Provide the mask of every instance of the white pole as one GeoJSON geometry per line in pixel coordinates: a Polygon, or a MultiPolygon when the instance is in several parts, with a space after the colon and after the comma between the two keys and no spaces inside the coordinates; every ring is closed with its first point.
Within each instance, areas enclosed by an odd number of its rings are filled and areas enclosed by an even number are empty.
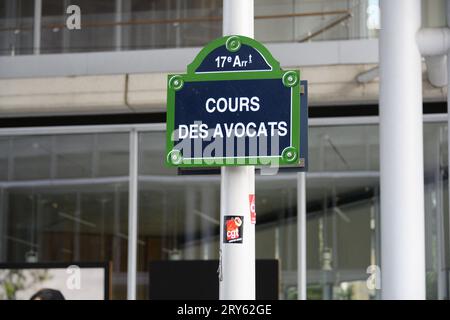
{"type": "Polygon", "coordinates": [[[129,194],[128,233],[128,257],[127,288],[127,300],[136,300],[136,284],[137,262],[137,218],[138,185],[138,134],[135,128],[130,131],[130,148],[129,165],[130,171],[129,176],[129,194]]]}
{"type": "Polygon", "coordinates": [[[382,299],[425,299],[425,245],[424,222],[423,137],[422,107],[421,57],[415,38],[421,24],[421,0],[381,0],[380,60],[380,162],[381,216],[381,280],[382,299]]]}
{"type": "MultiPolygon", "coordinates": [[[[251,224],[250,217],[249,194],[254,191],[254,166],[240,166],[238,167],[222,167],[221,174],[221,216],[220,220],[221,230],[220,239],[221,261],[221,274],[219,296],[221,300],[255,300],[255,254],[254,237],[255,227],[251,224]],[[224,243],[223,233],[225,216],[243,216],[243,239],[242,243],[224,243]],[[253,179],[253,186],[249,182],[253,179]]],[[[253,38],[253,34],[254,4],[253,0],[223,0],[223,35],[241,35],[253,38]]]]}
{"type": "Polygon", "coordinates": [[[304,172],[299,172],[297,175],[297,260],[298,276],[297,280],[298,296],[298,300],[306,300],[307,298],[306,291],[307,293],[306,262],[306,181],[304,172]]]}
{"type": "Polygon", "coordinates": [[[246,36],[252,38],[254,37],[254,0],[223,0],[223,35],[241,35],[246,36]]]}
{"type": "Polygon", "coordinates": [[[42,0],[35,0],[34,3],[34,11],[33,32],[33,53],[36,54],[40,54],[41,40],[41,30],[42,8],[42,0]]]}

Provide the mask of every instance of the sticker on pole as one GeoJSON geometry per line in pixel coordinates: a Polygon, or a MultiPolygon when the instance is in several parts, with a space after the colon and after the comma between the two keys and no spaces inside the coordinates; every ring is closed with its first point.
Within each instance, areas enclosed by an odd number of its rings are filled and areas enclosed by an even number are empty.
{"type": "Polygon", "coordinates": [[[255,200],[255,195],[253,194],[249,194],[249,198],[250,212],[250,216],[251,222],[252,224],[256,224],[256,217],[255,200]]]}
{"type": "Polygon", "coordinates": [[[301,156],[301,137],[304,133],[301,108],[300,95],[301,78],[299,70],[282,70],[279,63],[263,45],[254,39],[242,36],[228,36],[214,40],[202,49],[192,63],[188,65],[186,74],[169,74],[167,84],[167,113],[166,162],[167,166],[194,167],[250,165],[265,165],[269,166],[288,165],[304,166],[305,161],[301,156]]]}
{"type": "Polygon", "coordinates": [[[225,216],[224,219],[224,230],[223,239],[224,243],[242,243],[243,241],[243,221],[244,217],[242,216],[225,216]]]}

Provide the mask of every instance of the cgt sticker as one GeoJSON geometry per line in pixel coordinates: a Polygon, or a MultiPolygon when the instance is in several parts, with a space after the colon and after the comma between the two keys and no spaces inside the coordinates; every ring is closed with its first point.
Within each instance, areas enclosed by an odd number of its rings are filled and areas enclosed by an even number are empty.
{"type": "Polygon", "coordinates": [[[244,217],[242,216],[225,216],[224,219],[224,233],[223,235],[224,243],[242,243],[243,241],[243,221],[244,217]]]}

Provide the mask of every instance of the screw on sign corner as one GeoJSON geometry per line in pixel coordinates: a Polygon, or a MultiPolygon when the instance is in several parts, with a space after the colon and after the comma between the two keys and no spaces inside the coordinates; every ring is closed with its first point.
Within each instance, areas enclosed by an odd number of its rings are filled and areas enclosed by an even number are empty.
{"type": "Polygon", "coordinates": [[[177,75],[175,76],[173,76],[169,81],[169,87],[174,90],[177,91],[183,88],[184,84],[184,82],[181,76],[177,75]]]}
{"type": "Polygon", "coordinates": [[[295,147],[288,147],[284,149],[282,153],[282,158],[287,162],[292,163],[296,161],[298,157],[298,153],[295,147]]]}
{"type": "Polygon", "coordinates": [[[176,149],[173,149],[167,156],[167,158],[168,162],[174,165],[182,164],[183,158],[180,151],[176,149]]]}
{"type": "Polygon", "coordinates": [[[239,50],[241,47],[241,42],[238,36],[232,36],[228,38],[225,45],[226,45],[226,49],[231,52],[235,52],[239,50]]]}
{"type": "Polygon", "coordinates": [[[296,84],[297,86],[298,80],[299,80],[296,72],[294,71],[288,71],[283,75],[282,80],[283,84],[287,87],[294,87],[296,84]]]}

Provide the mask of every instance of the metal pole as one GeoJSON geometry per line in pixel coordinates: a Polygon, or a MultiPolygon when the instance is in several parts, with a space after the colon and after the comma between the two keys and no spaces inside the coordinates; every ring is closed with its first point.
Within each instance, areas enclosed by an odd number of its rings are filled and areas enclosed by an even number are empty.
{"type": "Polygon", "coordinates": [[[421,24],[421,0],[381,0],[380,56],[380,173],[381,203],[381,270],[382,280],[381,287],[383,299],[425,299],[425,250],[424,205],[422,96],[421,57],[416,41],[416,36],[421,24]]]}
{"type": "Polygon", "coordinates": [[[444,190],[444,178],[441,172],[441,158],[442,154],[441,145],[443,138],[441,127],[435,136],[436,146],[434,188],[436,196],[436,203],[434,207],[436,220],[436,234],[437,242],[436,241],[437,278],[438,299],[442,300],[446,298],[446,288],[447,286],[445,264],[445,232],[444,225],[445,221],[444,216],[443,200],[444,190]]]}
{"type": "Polygon", "coordinates": [[[7,193],[5,189],[4,188],[0,188],[0,239],[2,239],[2,241],[0,241],[0,262],[5,262],[6,260],[6,241],[4,240],[6,235],[7,226],[6,219],[6,199],[7,193]]]}
{"type": "MultiPolygon", "coordinates": [[[[449,93],[450,85],[450,51],[448,51],[447,54],[447,115],[448,119],[447,126],[447,132],[448,136],[447,138],[448,150],[450,150],[450,91],[449,93]]],[[[446,0],[446,15],[447,27],[450,28],[450,0],[446,0]]],[[[449,186],[448,190],[449,194],[449,200],[450,198],[450,179],[448,179],[449,186]]],[[[450,156],[448,156],[448,164],[450,165],[450,156]]],[[[441,223],[444,223],[443,219],[441,223]]],[[[442,215],[444,214],[442,211],[442,215]]],[[[449,169],[450,167],[450,166],[448,166],[449,169]]],[[[441,272],[441,270],[438,271],[441,272]]],[[[442,187],[443,189],[443,184],[442,187]]]]}
{"type": "MultiPolygon", "coordinates": [[[[71,31],[67,27],[63,27],[62,30],[62,52],[67,53],[65,52],[70,52],[70,39],[71,31]]],[[[71,0],[64,0],[63,4],[62,15],[63,24],[65,24],[65,19],[67,18],[66,13],[67,8],[71,5],[70,4],[71,0]]]]}
{"type": "Polygon", "coordinates": [[[34,12],[33,33],[33,50],[34,54],[40,54],[41,40],[41,29],[42,7],[42,0],[35,0],[34,3],[34,12]]]}
{"type": "Polygon", "coordinates": [[[298,275],[297,279],[298,297],[297,295],[298,300],[306,300],[307,298],[306,291],[307,293],[306,260],[306,181],[304,172],[299,172],[297,175],[297,261],[298,275]]]}
{"type": "Polygon", "coordinates": [[[82,196],[80,192],[76,192],[75,199],[75,209],[74,216],[76,217],[76,221],[74,221],[74,237],[73,242],[74,240],[73,249],[73,257],[74,261],[81,261],[80,254],[81,250],[81,230],[80,219],[83,217],[81,216],[82,210],[82,196]]]}
{"type": "MultiPolygon", "coordinates": [[[[448,142],[447,140],[448,146],[448,150],[450,150],[450,91],[449,93],[450,85],[450,51],[448,51],[447,56],[447,110],[448,116],[447,114],[448,119],[447,126],[448,142]]],[[[447,27],[449,27],[450,29],[450,0],[447,0],[446,5],[446,13],[447,27]]],[[[449,196],[449,200],[450,198],[450,179],[448,177],[449,189],[448,187],[449,196]]],[[[448,168],[450,168],[450,156],[448,156],[448,164],[449,164],[448,168]]]]}
{"type": "MultiPolygon", "coordinates": [[[[114,29],[115,39],[115,49],[116,51],[120,51],[122,47],[122,25],[118,24],[117,24],[114,29]]],[[[123,5],[122,0],[115,0],[115,22],[119,23],[122,22],[123,10],[123,5]]]]}
{"type": "MultiPolygon", "coordinates": [[[[5,195],[6,193],[4,188],[0,188],[0,233],[3,237],[4,236],[6,235],[5,230],[6,232],[6,225],[5,220],[6,222],[6,216],[5,218],[6,213],[3,208],[4,206],[5,200],[5,195]]],[[[0,244],[0,262],[2,262],[6,260],[6,256],[5,252],[6,250],[5,242],[7,241],[1,241],[0,244]]]]}
{"type": "Polygon", "coordinates": [[[201,199],[201,212],[205,215],[211,219],[202,218],[201,222],[202,234],[202,243],[201,247],[202,252],[201,255],[202,259],[206,260],[211,259],[213,246],[213,242],[211,241],[212,235],[213,225],[215,228],[214,221],[214,216],[216,200],[215,195],[215,188],[211,188],[210,186],[206,186],[202,188],[201,199]]]}
{"type": "Polygon", "coordinates": [[[127,296],[128,300],[136,300],[136,285],[137,263],[137,219],[138,183],[138,134],[135,128],[130,131],[130,142],[129,171],[130,169],[129,178],[129,210],[128,214],[129,216],[128,247],[128,257],[127,288],[127,296]]]}
{"type": "MultiPolygon", "coordinates": [[[[375,224],[375,260],[377,265],[379,266],[381,261],[381,226],[380,228],[381,223],[380,202],[380,190],[377,186],[374,190],[374,202],[375,224]]],[[[381,300],[381,290],[376,290],[375,292],[375,296],[376,300],[381,300]]],[[[380,284],[381,282],[381,274],[377,274],[377,279],[380,279],[380,284]]]]}
{"type": "Polygon", "coordinates": [[[120,215],[121,211],[120,190],[120,184],[114,185],[114,202],[113,217],[114,221],[113,226],[114,230],[113,241],[113,272],[119,273],[121,270],[121,258],[122,248],[121,244],[122,240],[120,237],[121,230],[120,227],[120,222],[121,218],[120,215]]]}
{"type": "MultiPolygon", "coordinates": [[[[219,296],[221,300],[227,299],[236,300],[255,300],[255,254],[254,237],[255,227],[251,222],[250,215],[249,194],[254,190],[254,166],[240,166],[236,167],[221,167],[221,202],[220,231],[221,268],[219,296]],[[223,233],[225,216],[243,216],[243,238],[242,243],[224,243],[223,233]]],[[[254,0],[223,0],[223,35],[241,35],[253,38],[254,0]]]]}
{"type": "Polygon", "coordinates": [[[195,258],[195,248],[194,243],[195,235],[194,235],[196,228],[196,224],[194,212],[196,210],[197,194],[196,189],[192,186],[191,186],[185,190],[185,213],[184,217],[185,221],[185,235],[184,244],[183,257],[187,260],[191,260],[195,258]]]}

